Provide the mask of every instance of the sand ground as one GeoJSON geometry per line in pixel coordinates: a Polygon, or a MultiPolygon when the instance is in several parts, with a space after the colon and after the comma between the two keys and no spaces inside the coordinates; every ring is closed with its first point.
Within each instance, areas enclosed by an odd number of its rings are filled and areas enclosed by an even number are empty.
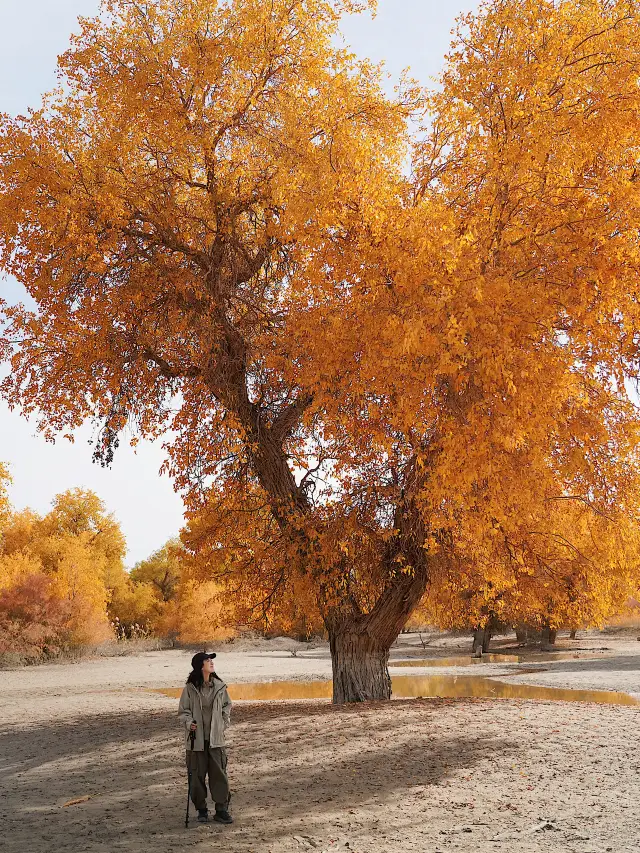
{"type": "MultiPolygon", "coordinates": [[[[188,669],[189,651],[168,651],[0,672],[0,850],[10,853],[76,853],[216,851],[227,853],[293,853],[347,850],[356,853],[475,851],[637,853],[640,849],[640,707],[542,701],[461,699],[397,700],[391,703],[335,707],[326,702],[235,703],[229,738],[229,769],[233,792],[234,826],[184,824],[186,781],[174,700],[148,689],[181,685],[188,669]],[[69,807],[65,802],[90,798],[69,807]]],[[[608,689],[640,695],[640,645],[634,637],[592,634],[559,644],[581,658],[536,664],[533,674],[527,664],[484,663],[472,673],[528,683],[588,689],[608,689]]],[[[330,675],[327,649],[277,640],[229,645],[221,649],[216,664],[227,681],[306,680],[330,675]]],[[[406,635],[394,646],[393,659],[441,658],[469,651],[468,638],[425,636],[406,635]]],[[[424,673],[469,673],[469,669],[444,667],[424,673]]]]}

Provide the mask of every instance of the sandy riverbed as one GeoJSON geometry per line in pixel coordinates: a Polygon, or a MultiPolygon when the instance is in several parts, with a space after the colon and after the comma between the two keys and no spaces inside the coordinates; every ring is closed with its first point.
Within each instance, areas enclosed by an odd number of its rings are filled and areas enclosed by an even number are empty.
{"type": "MultiPolygon", "coordinates": [[[[0,672],[0,849],[8,853],[163,852],[192,850],[253,853],[349,850],[353,853],[465,851],[563,851],[581,853],[636,853],[640,848],[640,707],[503,700],[399,700],[392,703],[336,708],[325,702],[235,704],[229,747],[235,825],[183,826],[187,778],[182,765],[175,701],[144,688],[179,686],[188,671],[189,652],[169,651],[0,672]],[[66,801],[84,797],[89,800],[64,808],[66,801]]],[[[473,674],[551,686],[613,690],[640,694],[640,644],[633,638],[594,634],[560,644],[582,658],[534,663],[539,672],[520,673],[530,665],[499,662],[473,667],[473,674]]],[[[327,650],[278,641],[229,645],[220,651],[217,668],[229,682],[324,678],[331,674],[327,650]]],[[[426,652],[418,637],[406,636],[393,648],[393,659],[439,658],[468,652],[469,639],[428,637],[426,652]]],[[[469,674],[469,668],[445,667],[423,673],[469,674]]]]}

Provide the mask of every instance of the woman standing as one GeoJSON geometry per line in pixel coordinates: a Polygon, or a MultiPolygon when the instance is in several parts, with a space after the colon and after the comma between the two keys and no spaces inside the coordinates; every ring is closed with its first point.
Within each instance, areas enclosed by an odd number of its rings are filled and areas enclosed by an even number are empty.
{"type": "Polygon", "coordinates": [[[233,822],[228,810],[230,798],[230,790],[226,773],[227,761],[224,733],[230,722],[231,703],[225,684],[215,673],[213,661],[215,653],[198,652],[191,660],[192,671],[189,675],[181,696],[179,706],[179,718],[185,727],[185,742],[187,753],[187,764],[191,777],[191,798],[198,813],[198,821],[205,823],[209,820],[206,781],[208,776],[209,789],[215,808],[214,821],[225,824],[233,822]],[[192,748],[191,735],[192,731],[195,735],[192,748]]]}

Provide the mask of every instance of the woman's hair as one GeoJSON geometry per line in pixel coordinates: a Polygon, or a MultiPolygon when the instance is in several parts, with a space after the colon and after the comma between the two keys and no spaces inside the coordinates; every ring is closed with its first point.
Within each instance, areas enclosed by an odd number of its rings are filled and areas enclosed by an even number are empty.
{"type": "Polygon", "coordinates": [[[197,670],[193,669],[190,673],[187,679],[187,683],[191,683],[198,689],[202,688],[204,680],[202,669],[197,670]]]}
{"type": "MultiPolygon", "coordinates": [[[[197,689],[201,689],[203,685],[204,681],[204,677],[201,669],[197,670],[193,668],[187,679],[187,683],[193,684],[197,689]]],[[[216,673],[212,673],[209,680],[212,680],[217,677],[216,673]]]]}

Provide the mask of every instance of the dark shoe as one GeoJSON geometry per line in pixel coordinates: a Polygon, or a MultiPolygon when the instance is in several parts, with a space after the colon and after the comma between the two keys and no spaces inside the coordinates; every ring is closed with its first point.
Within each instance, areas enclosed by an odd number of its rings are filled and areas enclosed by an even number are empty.
{"type": "Polygon", "coordinates": [[[209,820],[208,809],[199,809],[197,818],[198,822],[203,823],[207,823],[209,820]]]}
{"type": "Polygon", "coordinates": [[[229,824],[233,823],[233,819],[229,813],[226,809],[216,809],[215,815],[213,821],[225,824],[229,824]]]}

